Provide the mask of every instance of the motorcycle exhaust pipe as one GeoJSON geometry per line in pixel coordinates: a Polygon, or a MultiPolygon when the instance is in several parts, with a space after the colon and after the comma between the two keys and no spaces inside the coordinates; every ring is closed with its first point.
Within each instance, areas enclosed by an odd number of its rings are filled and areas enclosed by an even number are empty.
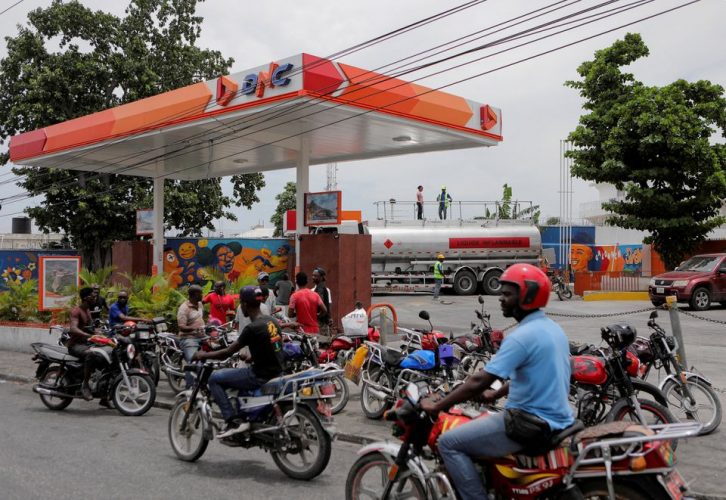
{"type": "Polygon", "coordinates": [[[370,394],[377,399],[383,400],[388,398],[389,396],[387,393],[381,390],[373,388],[369,386],[368,389],[368,393],[370,394]]]}
{"type": "Polygon", "coordinates": [[[64,393],[48,388],[36,385],[32,389],[34,393],[55,397],[68,398],[72,398],[75,396],[68,394],[64,393]]]}

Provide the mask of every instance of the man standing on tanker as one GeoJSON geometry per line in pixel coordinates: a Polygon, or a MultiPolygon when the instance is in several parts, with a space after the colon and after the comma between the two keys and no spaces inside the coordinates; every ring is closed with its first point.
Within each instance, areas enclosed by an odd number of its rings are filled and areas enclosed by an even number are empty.
{"type": "Polygon", "coordinates": [[[420,407],[432,413],[448,410],[453,405],[482,395],[485,400],[492,401],[508,395],[505,411],[483,418],[474,420],[443,434],[438,442],[439,449],[454,486],[463,500],[487,498],[487,493],[471,457],[501,457],[534,446],[546,446],[552,435],[572,425],[574,418],[568,400],[571,368],[570,364],[568,339],[560,327],[546,316],[541,309],[547,305],[551,288],[550,281],[540,269],[528,264],[514,264],[501,275],[502,292],[500,302],[503,316],[515,318],[520,325],[505,338],[496,356],[479,372],[468,378],[465,383],[439,401],[425,400],[420,407]],[[536,438],[524,436],[516,431],[516,422],[523,420],[537,427],[536,438]],[[496,379],[509,380],[498,390],[488,389],[496,379]],[[505,431],[505,421],[515,424],[505,431]]]}

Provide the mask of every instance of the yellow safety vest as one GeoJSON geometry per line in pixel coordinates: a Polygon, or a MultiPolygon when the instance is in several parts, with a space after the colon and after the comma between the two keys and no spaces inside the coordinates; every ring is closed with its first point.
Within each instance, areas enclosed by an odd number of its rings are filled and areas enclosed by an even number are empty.
{"type": "Polygon", "coordinates": [[[441,262],[437,261],[434,265],[434,278],[437,279],[442,279],[444,278],[443,271],[443,265],[441,262]]]}

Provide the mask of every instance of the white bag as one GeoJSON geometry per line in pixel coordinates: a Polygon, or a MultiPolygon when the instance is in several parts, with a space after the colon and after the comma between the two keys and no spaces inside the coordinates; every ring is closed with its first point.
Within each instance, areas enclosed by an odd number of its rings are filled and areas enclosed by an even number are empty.
{"type": "Polygon", "coordinates": [[[342,318],[343,333],[352,336],[362,336],[367,335],[368,329],[368,318],[365,309],[356,309],[342,318]]]}

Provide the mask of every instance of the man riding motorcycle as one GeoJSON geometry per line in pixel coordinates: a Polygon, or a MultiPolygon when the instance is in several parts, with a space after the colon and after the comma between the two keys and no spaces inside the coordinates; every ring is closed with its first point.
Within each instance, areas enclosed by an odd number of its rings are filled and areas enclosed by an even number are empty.
{"type": "Polygon", "coordinates": [[[79,292],[79,296],[81,300],[80,305],[72,309],[70,316],[70,325],[69,332],[70,338],[67,345],[68,351],[70,354],[83,360],[84,368],[84,376],[81,390],[84,399],[88,401],[92,400],[92,392],[89,385],[90,376],[93,370],[93,355],[87,342],[93,335],[93,322],[90,313],[91,308],[97,303],[97,297],[94,291],[91,287],[84,287],[79,292]]]}
{"type": "Polygon", "coordinates": [[[515,264],[506,269],[500,278],[502,289],[500,304],[504,317],[514,317],[520,325],[505,338],[495,357],[479,372],[469,377],[464,384],[439,401],[427,400],[422,403],[422,408],[429,412],[445,411],[454,405],[478,397],[490,402],[508,394],[505,411],[485,418],[475,420],[447,432],[439,439],[438,446],[448,472],[458,493],[463,500],[487,498],[486,489],[470,457],[500,457],[526,449],[544,449],[553,434],[571,425],[575,421],[568,402],[570,367],[568,339],[560,327],[539,310],[547,304],[551,289],[550,281],[540,269],[528,264],[515,264]],[[488,389],[496,379],[510,381],[497,390],[488,389]]]}
{"type": "Polygon", "coordinates": [[[251,320],[238,337],[231,345],[224,349],[212,352],[197,351],[193,356],[193,360],[218,359],[225,359],[238,352],[245,347],[249,347],[250,355],[244,360],[253,362],[252,367],[220,369],[214,372],[210,377],[208,383],[210,391],[221,412],[226,424],[224,431],[217,436],[223,438],[248,430],[251,425],[247,422],[241,422],[226,394],[226,388],[250,391],[260,387],[269,380],[278,376],[282,373],[281,353],[282,349],[281,329],[277,321],[269,315],[263,315],[260,310],[260,306],[264,299],[263,291],[258,287],[246,286],[240,292],[239,296],[242,313],[251,320]]]}

